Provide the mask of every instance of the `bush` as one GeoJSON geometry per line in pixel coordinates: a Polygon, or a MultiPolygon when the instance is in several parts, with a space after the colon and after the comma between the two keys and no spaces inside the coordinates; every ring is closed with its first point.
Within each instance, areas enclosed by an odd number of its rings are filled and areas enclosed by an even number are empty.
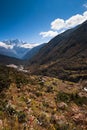
{"type": "Polygon", "coordinates": [[[77,94],[72,94],[71,97],[72,102],[73,101],[78,105],[80,105],[87,104],[87,97],[81,97],[76,93],[77,94]]]}
{"type": "Polygon", "coordinates": [[[15,76],[15,81],[18,88],[22,87],[21,86],[21,85],[25,85],[28,84],[28,81],[25,75],[21,73],[17,73],[15,76]]]}
{"type": "Polygon", "coordinates": [[[57,101],[59,101],[68,102],[66,103],[70,102],[71,98],[70,100],[70,95],[66,93],[62,92],[59,92],[57,96],[57,101]]]}
{"type": "Polygon", "coordinates": [[[41,124],[43,126],[41,127],[45,127],[49,126],[49,121],[47,116],[43,113],[39,115],[38,120],[41,124]]]}
{"type": "Polygon", "coordinates": [[[18,119],[19,123],[24,123],[26,120],[26,116],[24,112],[20,111],[19,113],[18,111],[18,119]]]}
{"type": "Polygon", "coordinates": [[[60,125],[56,125],[56,130],[68,130],[68,125],[64,124],[60,125]]]}
{"type": "Polygon", "coordinates": [[[0,67],[0,92],[4,90],[2,89],[8,88],[10,86],[10,82],[11,82],[9,78],[9,72],[8,68],[1,66],[0,67]]]}
{"type": "Polygon", "coordinates": [[[74,93],[70,94],[63,92],[59,92],[57,96],[57,101],[62,101],[68,103],[71,101],[72,101],[78,105],[80,105],[87,104],[87,97],[80,97],[77,93],[73,94],[74,93]]]}
{"type": "Polygon", "coordinates": [[[9,116],[12,116],[17,112],[14,110],[15,109],[10,106],[9,105],[6,109],[6,113],[7,112],[9,116]]]}

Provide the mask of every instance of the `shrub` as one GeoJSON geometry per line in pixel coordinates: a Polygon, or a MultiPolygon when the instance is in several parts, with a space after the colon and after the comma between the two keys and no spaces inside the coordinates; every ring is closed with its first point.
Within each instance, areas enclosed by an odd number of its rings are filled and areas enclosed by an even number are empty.
{"type": "Polygon", "coordinates": [[[69,102],[71,99],[70,100],[70,95],[66,93],[62,92],[59,92],[57,96],[57,101],[69,102]]]}
{"type": "Polygon", "coordinates": [[[75,102],[78,106],[79,105],[87,104],[87,97],[80,97],[77,93],[73,94],[74,93],[70,94],[63,92],[59,92],[57,95],[57,101],[62,101],[68,103],[71,101],[75,102]]]}
{"type": "Polygon", "coordinates": [[[10,86],[10,82],[9,75],[5,73],[1,72],[3,73],[0,72],[0,92],[4,90],[2,89],[8,88],[10,86]]]}
{"type": "Polygon", "coordinates": [[[15,75],[15,81],[18,88],[22,87],[21,86],[21,85],[25,85],[28,84],[28,80],[27,80],[26,76],[20,73],[17,73],[17,75],[15,75]]]}
{"type": "Polygon", "coordinates": [[[49,121],[47,116],[43,113],[41,113],[38,118],[38,121],[41,123],[42,127],[47,127],[49,125],[49,121]]]}
{"type": "Polygon", "coordinates": [[[14,110],[15,109],[10,106],[9,105],[6,109],[6,113],[7,112],[9,116],[12,116],[17,112],[14,110]]]}
{"type": "Polygon", "coordinates": [[[18,119],[19,123],[24,123],[26,120],[26,116],[24,112],[20,111],[19,113],[18,111],[18,119]]]}

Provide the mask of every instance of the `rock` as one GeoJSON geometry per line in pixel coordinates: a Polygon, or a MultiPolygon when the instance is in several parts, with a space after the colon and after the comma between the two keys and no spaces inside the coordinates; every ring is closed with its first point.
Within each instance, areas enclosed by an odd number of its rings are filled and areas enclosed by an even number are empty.
{"type": "Polygon", "coordinates": [[[2,129],[3,124],[2,120],[0,120],[0,126],[2,129]]]}
{"type": "Polygon", "coordinates": [[[56,115],[56,114],[52,116],[51,121],[52,123],[57,125],[59,127],[57,128],[61,130],[65,128],[68,129],[68,123],[65,117],[66,116],[60,115],[56,115]]]}
{"type": "Polygon", "coordinates": [[[57,114],[53,115],[52,114],[51,120],[52,122],[56,122],[58,124],[60,122],[66,122],[65,116],[61,115],[55,115],[57,114]]]}
{"type": "Polygon", "coordinates": [[[72,112],[75,114],[80,112],[80,108],[76,105],[74,103],[71,107],[72,112]]]}
{"type": "Polygon", "coordinates": [[[87,87],[84,87],[84,91],[86,91],[87,93],[87,87]]]}
{"type": "Polygon", "coordinates": [[[58,108],[63,110],[69,106],[65,103],[63,102],[62,102],[58,104],[58,108]]]}
{"type": "Polygon", "coordinates": [[[78,123],[82,123],[85,119],[85,115],[81,113],[77,113],[79,114],[76,114],[72,117],[75,122],[78,123]]]}

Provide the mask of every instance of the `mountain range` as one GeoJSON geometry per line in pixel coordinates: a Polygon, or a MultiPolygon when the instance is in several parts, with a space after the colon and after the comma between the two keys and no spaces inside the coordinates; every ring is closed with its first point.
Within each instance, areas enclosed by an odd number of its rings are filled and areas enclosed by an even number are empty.
{"type": "Polygon", "coordinates": [[[12,64],[20,66],[20,65],[24,65],[25,61],[23,61],[23,60],[12,57],[7,56],[3,55],[0,54],[0,65],[7,65],[12,64]]]}
{"type": "Polygon", "coordinates": [[[78,26],[72,29],[70,29],[59,35],[54,38],[50,41],[43,47],[41,49],[38,54],[33,57],[28,63],[29,68],[31,71],[31,73],[42,75],[48,75],[54,77],[54,76],[60,78],[64,79],[65,80],[78,81],[83,78],[83,79],[87,78],[87,21],[85,21],[85,22],[78,26]]]}
{"type": "Polygon", "coordinates": [[[16,39],[14,40],[5,40],[0,42],[0,54],[7,56],[18,58],[20,59],[24,59],[23,56],[24,58],[26,54],[27,56],[27,53],[31,50],[33,50],[31,49],[35,47],[39,45],[37,44],[30,44],[26,42],[21,41],[21,40],[16,39]]]}
{"type": "Polygon", "coordinates": [[[87,79],[87,21],[85,21],[85,22],[74,28],[68,30],[63,33],[60,34],[55,37],[46,44],[45,43],[40,45],[36,44],[29,44],[25,42],[21,41],[17,40],[19,39],[13,40],[11,40],[0,42],[0,55],[1,53],[0,60],[1,58],[0,62],[3,62],[5,57],[5,63],[8,62],[8,60],[11,61],[10,63],[17,60],[18,62],[16,63],[20,64],[23,63],[26,67],[26,68],[30,70],[31,74],[44,75],[60,78],[64,80],[68,80],[77,82],[78,81],[81,79],[87,79]],[[22,60],[17,59],[13,60],[11,59],[13,58],[6,57],[7,56],[14,57],[22,59],[22,60]],[[3,56],[4,54],[5,56],[3,56]],[[23,62],[20,62],[21,61],[23,62]]]}
{"type": "Polygon", "coordinates": [[[4,41],[0,42],[0,82],[0,129],[7,130],[87,130],[87,20],[84,23],[72,29],[70,29],[59,35],[58,35],[48,42],[38,46],[36,45],[31,45],[27,43],[17,40],[13,40],[4,41]]]}
{"type": "Polygon", "coordinates": [[[42,44],[37,46],[33,48],[24,55],[23,59],[25,60],[29,60],[33,57],[38,53],[40,49],[46,45],[46,43],[44,43],[42,44]]]}

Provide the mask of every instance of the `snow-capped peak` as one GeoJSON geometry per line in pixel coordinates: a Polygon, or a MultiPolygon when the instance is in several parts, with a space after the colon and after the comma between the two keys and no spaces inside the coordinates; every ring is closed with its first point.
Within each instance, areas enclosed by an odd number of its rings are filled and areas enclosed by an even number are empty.
{"type": "Polygon", "coordinates": [[[35,44],[23,43],[25,44],[17,45],[22,48],[27,48],[32,49],[34,47],[38,46],[40,44],[35,44]]]}
{"type": "Polygon", "coordinates": [[[8,40],[0,41],[0,54],[2,54],[14,57],[18,58],[22,58],[28,51],[35,47],[39,45],[40,44],[32,44],[16,39],[14,40],[8,40]]]}
{"type": "Polygon", "coordinates": [[[10,45],[3,42],[0,42],[0,47],[4,47],[6,49],[13,49],[14,45],[10,45]]]}

